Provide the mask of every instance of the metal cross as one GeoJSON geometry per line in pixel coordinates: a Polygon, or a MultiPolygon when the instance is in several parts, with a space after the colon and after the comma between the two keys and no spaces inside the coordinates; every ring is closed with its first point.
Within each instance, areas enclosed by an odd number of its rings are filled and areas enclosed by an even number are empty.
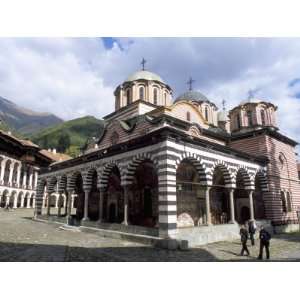
{"type": "Polygon", "coordinates": [[[250,89],[248,92],[248,99],[246,100],[249,100],[253,99],[255,95],[253,94],[255,94],[255,90],[250,89]]]}
{"type": "Polygon", "coordinates": [[[191,78],[193,77],[190,77],[189,81],[186,83],[190,86],[189,87],[190,92],[192,90],[192,86],[193,82],[194,82],[196,81],[191,78]]]}
{"type": "Polygon", "coordinates": [[[142,70],[146,70],[145,69],[146,60],[143,58],[141,62],[142,68],[142,70]]]}
{"type": "Polygon", "coordinates": [[[226,110],[225,106],[226,104],[226,100],[224,98],[222,101],[223,110],[225,111],[226,110]]]}

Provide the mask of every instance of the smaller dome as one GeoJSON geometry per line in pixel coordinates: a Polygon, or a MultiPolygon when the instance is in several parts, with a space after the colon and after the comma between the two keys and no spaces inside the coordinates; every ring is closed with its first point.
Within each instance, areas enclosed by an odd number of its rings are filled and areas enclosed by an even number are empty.
{"type": "Polygon", "coordinates": [[[201,93],[197,91],[195,91],[191,90],[193,91],[188,91],[178,96],[174,102],[174,103],[178,101],[185,100],[189,101],[206,102],[210,102],[208,98],[204,95],[201,93]]]}
{"type": "Polygon", "coordinates": [[[149,80],[158,81],[164,83],[164,82],[160,76],[156,74],[149,71],[141,70],[139,71],[138,71],[129,76],[125,81],[125,82],[138,80],[140,79],[149,80]]]}
{"type": "Polygon", "coordinates": [[[229,120],[228,115],[228,113],[227,112],[223,110],[223,111],[218,112],[218,122],[227,122],[229,120]]]}

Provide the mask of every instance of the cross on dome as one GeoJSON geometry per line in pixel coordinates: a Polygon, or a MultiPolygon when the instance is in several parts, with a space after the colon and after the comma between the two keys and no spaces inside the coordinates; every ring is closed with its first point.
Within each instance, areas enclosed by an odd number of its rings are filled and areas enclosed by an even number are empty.
{"type": "Polygon", "coordinates": [[[141,62],[143,72],[145,69],[145,65],[147,61],[143,58],[141,62]]]}
{"type": "Polygon", "coordinates": [[[224,98],[222,101],[223,110],[225,111],[226,109],[225,104],[226,106],[226,100],[224,98]]]}
{"type": "Polygon", "coordinates": [[[189,81],[187,83],[189,86],[189,90],[192,91],[192,86],[193,82],[194,82],[196,81],[191,78],[193,77],[190,77],[189,81]]]}

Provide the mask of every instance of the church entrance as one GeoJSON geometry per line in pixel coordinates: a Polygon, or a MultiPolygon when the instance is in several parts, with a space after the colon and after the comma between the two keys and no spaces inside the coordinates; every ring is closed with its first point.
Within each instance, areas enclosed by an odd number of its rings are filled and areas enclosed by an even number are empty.
{"type": "Polygon", "coordinates": [[[177,166],[176,177],[176,184],[177,206],[177,227],[191,227],[199,225],[202,225],[206,223],[205,196],[205,187],[202,185],[200,183],[199,173],[193,163],[189,159],[185,159],[177,166]]]}
{"type": "Polygon", "coordinates": [[[142,226],[149,227],[156,227],[158,220],[158,182],[157,173],[154,164],[149,160],[144,160],[136,169],[132,184],[129,191],[129,224],[142,226]]]}
{"type": "Polygon", "coordinates": [[[244,223],[250,219],[250,210],[248,206],[244,206],[241,208],[240,219],[240,223],[244,224],[244,223]]]}
{"type": "Polygon", "coordinates": [[[116,205],[113,203],[111,203],[109,207],[108,220],[111,223],[115,223],[116,221],[116,205]]]}
{"type": "Polygon", "coordinates": [[[223,172],[221,168],[217,167],[216,167],[213,174],[213,185],[210,192],[211,206],[211,216],[212,224],[224,224],[229,222],[230,217],[229,194],[228,190],[225,187],[225,181],[223,172]]]}

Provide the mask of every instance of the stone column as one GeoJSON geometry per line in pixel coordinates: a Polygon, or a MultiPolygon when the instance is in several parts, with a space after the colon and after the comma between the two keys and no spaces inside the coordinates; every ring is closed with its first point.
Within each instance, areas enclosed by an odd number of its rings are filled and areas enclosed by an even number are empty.
{"type": "Polygon", "coordinates": [[[101,223],[103,222],[103,206],[104,200],[105,190],[101,188],[100,187],[99,198],[99,218],[98,222],[101,223]]]}
{"type": "Polygon", "coordinates": [[[254,210],[253,195],[253,190],[249,190],[249,200],[250,216],[250,220],[253,221],[254,219],[254,210]]]}
{"type": "Polygon", "coordinates": [[[22,194],[21,197],[21,202],[20,207],[23,208],[24,208],[24,194],[22,194]]]}
{"type": "Polygon", "coordinates": [[[17,194],[14,195],[13,208],[17,209],[15,208],[17,208],[17,203],[18,199],[17,194]]]}
{"type": "Polygon", "coordinates": [[[26,189],[27,174],[27,169],[24,168],[22,183],[22,187],[26,189]]]}
{"type": "Polygon", "coordinates": [[[62,194],[63,193],[59,192],[58,197],[58,213],[57,214],[59,218],[61,215],[62,201],[62,194]]]}
{"type": "Polygon", "coordinates": [[[21,169],[22,164],[20,163],[18,167],[17,174],[17,183],[16,181],[17,187],[19,187],[22,185],[20,183],[21,169]]]}
{"type": "MultiPolygon", "coordinates": [[[[50,216],[51,202],[51,193],[48,192],[48,196],[47,207],[47,216],[50,216]]],[[[28,201],[27,202],[28,204],[28,201]]]]}
{"type": "Polygon", "coordinates": [[[68,190],[67,193],[67,203],[66,207],[67,211],[67,224],[71,224],[71,202],[72,196],[74,192],[74,190],[68,190]]]}
{"type": "Polygon", "coordinates": [[[212,224],[211,222],[211,218],[210,203],[210,193],[211,187],[209,186],[206,187],[205,196],[206,212],[206,225],[208,225],[208,226],[212,224]]]}
{"type": "Polygon", "coordinates": [[[5,206],[8,206],[9,205],[10,195],[8,194],[6,194],[5,199],[5,206]]]}
{"type": "Polygon", "coordinates": [[[229,189],[229,193],[230,201],[229,200],[230,208],[230,219],[229,223],[233,223],[232,224],[236,223],[235,220],[234,204],[234,189],[232,188],[229,189]]]}
{"type": "Polygon", "coordinates": [[[3,159],[1,163],[0,178],[0,184],[3,184],[4,180],[5,168],[7,160],[8,159],[3,159]]]}
{"type": "Polygon", "coordinates": [[[59,196],[60,195],[55,194],[55,198],[56,196],[55,201],[55,208],[58,208],[59,196]]]}
{"type": "Polygon", "coordinates": [[[13,174],[15,163],[16,162],[11,162],[10,167],[9,176],[8,185],[11,186],[12,186],[12,180],[13,174]]]}
{"type": "Polygon", "coordinates": [[[33,175],[33,170],[31,169],[27,172],[29,172],[29,181],[28,188],[31,189],[32,189],[33,175]]]}
{"type": "Polygon", "coordinates": [[[30,208],[30,204],[31,198],[29,195],[27,199],[27,204],[26,208],[30,208]]]}
{"type": "Polygon", "coordinates": [[[36,189],[37,187],[38,176],[38,172],[36,171],[33,173],[35,174],[34,177],[34,184],[33,189],[36,189]]]}
{"type": "Polygon", "coordinates": [[[84,201],[84,212],[83,221],[87,221],[89,220],[88,215],[88,211],[89,197],[90,191],[91,190],[87,189],[85,190],[84,191],[85,196],[84,201]]]}
{"type": "Polygon", "coordinates": [[[123,224],[127,226],[128,224],[128,201],[129,203],[128,198],[128,187],[126,186],[124,186],[124,219],[123,224]]]}

